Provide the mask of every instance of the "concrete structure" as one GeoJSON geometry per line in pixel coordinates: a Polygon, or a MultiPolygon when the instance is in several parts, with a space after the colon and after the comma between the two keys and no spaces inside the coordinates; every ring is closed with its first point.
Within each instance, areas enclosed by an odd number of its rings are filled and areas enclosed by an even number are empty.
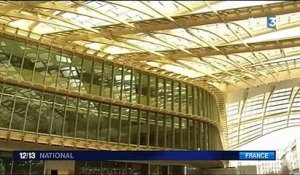
{"type": "Polygon", "coordinates": [[[108,150],[230,150],[276,130],[300,124],[300,119],[297,115],[300,100],[299,85],[300,66],[299,11],[300,2],[247,1],[242,3],[237,1],[84,1],[10,1],[0,1],[0,153],[6,174],[106,174],[189,174],[196,174],[207,168],[225,168],[229,163],[224,161],[194,162],[108,162],[104,161],[94,162],[81,161],[60,163],[51,161],[13,162],[11,155],[12,151],[21,149],[108,150]]]}
{"type": "Polygon", "coordinates": [[[285,148],[284,153],[281,158],[282,164],[282,166],[286,166],[289,170],[291,173],[296,174],[300,174],[300,170],[299,172],[300,166],[300,137],[299,137],[293,141],[285,148]]]}
{"type": "Polygon", "coordinates": [[[268,174],[279,174],[281,171],[281,166],[282,168],[281,163],[282,165],[281,160],[278,160],[274,161],[262,161],[258,163],[257,168],[257,173],[261,175],[268,174]]]}

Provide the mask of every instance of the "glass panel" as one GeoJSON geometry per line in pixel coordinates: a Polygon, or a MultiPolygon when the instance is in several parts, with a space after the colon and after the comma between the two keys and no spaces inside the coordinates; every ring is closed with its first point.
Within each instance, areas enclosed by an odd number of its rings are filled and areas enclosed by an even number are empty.
{"type": "Polygon", "coordinates": [[[90,107],[88,119],[88,138],[91,139],[95,140],[97,139],[98,131],[98,124],[99,120],[98,111],[96,106],[100,105],[99,104],[98,102],[90,102],[90,107]]]}
{"type": "Polygon", "coordinates": [[[188,144],[189,140],[188,142],[189,137],[188,132],[188,127],[187,120],[186,118],[182,118],[182,126],[183,140],[183,149],[188,149],[188,144]]]}
{"type": "Polygon", "coordinates": [[[148,87],[149,89],[148,82],[148,75],[144,73],[142,73],[141,76],[141,88],[140,86],[141,90],[141,104],[147,105],[148,103],[148,97],[147,99],[148,91],[148,87]]]}
{"type": "Polygon", "coordinates": [[[148,122],[149,124],[148,116],[148,112],[144,111],[141,111],[140,121],[141,125],[140,128],[141,126],[140,141],[140,145],[148,145],[149,141],[148,140],[149,127],[148,122]]]}
{"type": "Polygon", "coordinates": [[[46,52],[42,61],[37,63],[36,66],[40,68],[40,70],[43,65],[43,69],[42,67],[44,74],[45,74],[43,83],[51,86],[55,87],[55,83],[56,79],[54,78],[57,78],[53,76],[53,72],[51,75],[51,70],[52,72],[54,68],[55,69],[54,65],[55,59],[55,55],[52,54],[52,47],[49,48],[51,49],[47,51],[47,55],[46,52]]]}
{"type": "Polygon", "coordinates": [[[208,128],[208,124],[206,123],[204,123],[204,142],[205,148],[203,149],[208,150],[209,142],[208,143],[209,137],[208,138],[209,135],[208,128]]]}
{"type": "Polygon", "coordinates": [[[107,141],[108,140],[108,136],[109,120],[109,113],[110,109],[108,108],[110,108],[108,104],[103,104],[105,103],[101,104],[99,108],[100,108],[101,113],[100,114],[100,127],[99,136],[99,140],[103,141],[107,141]]]}
{"type": "Polygon", "coordinates": [[[180,122],[179,117],[174,117],[174,123],[175,137],[175,148],[179,149],[181,148],[180,141],[181,143],[180,138],[180,127],[181,123],[180,122]]]}
{"type": "Polygon", "coordinates": [[[37,58],[37,47],[33,45],[28,45],[27,50],[24,56],[24,59],[22,63],[22,68],[21,75],[22,79],[28,81],[32,81],[33,70],[34,70],[35,65],[35,61],[37,58]]]}
{"type": "Polygon", "coordinates": [[[210,94],[209,93],[205,93],[208,95],[206,97],[207,101],[206,99],[207,103],[206,101],[207,105],[206,103],[207,109],[207,117],[210,118],[211,118],[211,114],[210,105],[211,105],[210,94]]]}
{"type": "Polygon", "coordinates": [[[75,91],[79,92],[80,89],[82,89],[82,92],[86,92],[83,85],[82,84],[81,78],[82,74],[82,66],[83,58],[74,55],[72,59],[72,60],[71,64],[69,68],[64,68],[63,71],[64,76],[66,76],[69,80],[69,89],[75,91]]]}
{"type": "Polygon", "coordinates": [[[36,55],[32,54],[30,56],[30,61],[34,63],[34,71],[37,72],[41,72],[45,69],[47,75],[45,80],[46,84],[51,85],[49,86],[56,87],[57,85],[59,75],[60,76],[61,76],[60,72],[60,68],[61,62],[60,64],[61,52],[63,51],[59,50],[53,50],[52,48],[47,64],[46,62],[46,66],[42,61],[40,61],[36,63],[34,62],[35,56],[36,55]]]}
{"type": "Polygon", "coordinates": [[[211,149],[211,144],[210,140],[211,134],[210,129],[211,131],[211,127],[207,122],[206,124],[206,130],[205,128],[206,132],[206,149],[209,150],[211,149]]]}
{"type": "Polygon", "coordinates": [[[40,111],[39,111],[41,107],[42,93],[38,91],[32,91],[31,97],[32,97],[29,108],[27,113],[28,115],[26,119],[26,126],[25,130],[27,131],[36,132],[37,130],[38,120],[40,111]]]}
{"type": "Polygon", "coordinates": [[[199,115],[199,110],[198,105],[199,107],[198,94],[198,88],[194,86],[193,89],[194,90],[193,93],[194,109],[193,115],[194,114],[195,115],[199,115]]]}
{"type": "Polygon", "coordinates": [[[110,141],[113,142],[118,142],[119,131],[120,119],[119,121],[120,117],[119,119],[120,111],[120,107],[118,106],[111,106],[111,117],[110,134],[110,141]]]}
{"type": "Polygon", "coordinates": [[[205,103],[204,98],[204,92],[206,92],[202,89],[201,88],[200,95],[200,110],[201,108],[200,114],[201,116],[205,116],[205,105],[204,107],[205,103]]]}
{"type": "Polygon", "coordinates": [[[206,132],[205,134],[205,123],[203,122],[201,122],[201,146],[202,150],[203,150],[207,149],[205,147],[206,142],[205,137],[206,132]]]}
{"type": "Polygon", "coordinates": [[[164,102],[165,98],[165,93],[164,80],[160,78],[158,80],[158,108],[163,109],[165,108],[164,104],[165,100],[164,102]]]}
{"type": "Polygon", "coordinates": [[[203,105],[203,116],[206,117],[207,117],[207,104],[206,91],[202,91],[203,93],[202,103],[203,105]]]}
{"type": "Polygon", "coordinates": [[[156,77],[152,75],[150,77],[150,86],[149,84],[150,88],[150,106],[155,107],[156,107],[157,90],[156,87],[156,77]]]}
{"type": "Polygon", "coordinates": [[[140,80],[141,82],[140,77],[140,72],[137,70],[135,70],[133,71],[134,75],[134,79],[131,81],[133,82],[132,87],[133,88],[132,91],[133,91],[132,94],[132,102],[135,103],[139,103],[140,101],[140,97],[139,95],[141,91],[140,80]]]}
{"type": "Polygon", "coordinates": [[[103,75],[102,73],[103,73],[102,69],[103,67],[103,63],[98,61],[99,60],[95,61],[94,60],[93,75],[93,83],[91,89],[91,94],[96,95],[96,96],[101,94],[101,87],[103,75]]]}
{"type": "Polygon", "coordinates": [[[112,130],[111,126],[112,120],[112,104],[109,104],[108,113],[108,142],[110,142],[111,130],[112,130]]]}
{"type": "Polygon", "coordinates": [[[68,54],[63,54],[59,56],[61,57],[55,57],[57,58],[55,59],[60,61],[59,67],[59,71],[58,84],[57,86],[61,88],[68,89],[69,87],[71,76],[78,76],[75,68],[72,68],[72,62],[73,56],[67,55],[68,54]]]}
{"type": "Polygon", "coordinates": [[[93,81],[93,64],[93,60],[89,60],[88,58],[84,58],[83,61],[83,66],[81,70],[78,67],[77,69],[80,75],[80,77],[82,84],[80,86],[80,92],[92,93],[91,92],[93,81]]]}
{"type": "Polygon", "coordinates": [[[122,68],[123,67],[115,66],[114,77],[113,95],[113,98],[119,100],[120,100],[121,94],[121,89],[123,92],[122,82],[123,84],[122,68]]]}
{"type": "Polygon", "coordinates": [[[196,147],[197,151],[199,148],[201,151],[201,143],[200,136],[201,132],[200,134],[201,129],[200,126],[200,121],[195,120],[195,139],[196,147]]]}
{"type": "Polygon", "coordinates": [[[66,101],[66,97],[65,96],[57,95],[56,96],[54,109],[55,107],[55,110],[53,116],[52,133],[52,134],[57,135],[61,135],[62,133],[63,124],[64,116],[64,110],[66,101]]]}
{"type": "Polygon", "coordinates": [[[218,115],[217,114],[216,103],[215,99],[212,95],[212,107],[211,105],[212,111],[212,117],[214,121],[218,121],[218,115]]]}
{"type": "MultiPolygon", "coordinates": [[[[28,53],[27,55],[29,59],[28,62],[28,64],[32,64],[32,68],[33,68],[31,75],[32,73],[32,81],[36,83],[41,83],[41,85],[44,81],[45,76],[46,72],[46,64],[48,61],[48,54],[49,54],[47,50],[43,48],[39,48],[38,50],[31,52],[33,53],[28,53]]],[[[28,66],[28,71],[30,71],[30,66],[28,66]]]]}
{"type": "Polygon", "coordinates": [[[179,94],[180,96],[179,91],[179,83],[175,82],[174,83],[174,95],[173,99],[174,107],[174,111],[179,112],[180,111],[179,108],[180,107],[179,104],[179,94]]]}
{"type": "Polygon", "coordinates": [[[194,120],[189,119],[189,131],[190,145],[189,149],[196,149],[195,146],[195,133],[194,128],[195,130],[194,126],[195,128],[194,124],[194,120]]]}
{"type": "Polygon", "coordinates": [[[63,114],[65,119],[64,127],[64,136],[74,137],[75,136],[76,118],[81,115],[79,111],[81,111],[81,109],[78,109],[77,105],[78,107],[79,100],[71,97],[68,97],[67,100],[67,106],[66,106],[64,114],[63,114]]]}
{"type": "Polygon", "coordinates": [[[166,81],[166,88],[165,86],[166,92],[165,91],[166,95],[166,100],[165,98],[166,102],[166,109],[171,110],[172,110],[172,104],[173,98],[172,85],[171,81],[166,81]]]}
{"type": "Polygon", "coordinates": [[[213,103],[213,97],[210,93],[209,96],[210,106],[209,104],[210,118],[213,119],[214,119],[213,112],[213,106],[214,108],[213,103]]]}
{"type": "Polygon", "coordinates": [[[193,114],[193,90],[191,85],[188,85],[188,112],[189,114],[193,114]]]}
{"type": "Polygon", "coordinates": [[[173,132],[174,124],[173,117],[168,115],[166,115],[166,130],[167,144],[167,148],[173,148],[173,132]]]}
{"type": "Polygon", "coordinates": [[[10,128],[11,116],[13,112],[13,106],[14,94],[16,93],[14,88],[10,86],[3,86],[2,92],[1,107],[1,116],[3,123],[0,124],[2,126],[6,128],[10,128]]]}
{"type": "Polygon", "coordinates": [[[186,98],[187,100],[186,95],[186,84],[185,83],[181,83],[181,112],[186,113],[187,112],[186,108],[187,110],[187,103],[186,98]]]}
{"type": "Polygon", "coordinates": [[[121,143],[128,143],[129,136],[128,132],[129,128],[129,114],[130,110],[127,108],[122,107],[121,110],[121,143]]]}
{"type": "Polygon", "coordinates": [[[86,138],[87,124],[89,112],[90,104],[90,102],[86,100],[80,100],[78,106],[78,110],[77,119],[76,124],[77,122],[76,131],[76,137],[79,138],[86,138]]]}
{"type": "Polygon", "coordinates": [[[202,93],[203,93],[202,89],[199,88],[198,97],[199,104],[198,105],[199,111],[199,115],[202,116],[203,116],[203,99],[202,101],[203,96],[202,93]]]}
{"type": "Polygon", "coordinates": [[[158,146],[161,147],[165,147],[166,139],[165,127],[166,125],[165,118],[163,114],[159,114],[157,115],[158,123],[158,146]]]}
{"type": "Polygon", "coordinates": [[[157,132],[157,115],[154,113],[149,113],[150,123],[150,146],[157,146],[158,133],[157,132]]]}
{"type": "Polygon", "coordinates": [[[13,78],[21,80],[23,80],[24,79],[20,76],[21,74],[24,61],[24,56],[25,56],[28,49],[27,50],[27,45],[23,43],[16,42],[15,44],[14,42],[14,46],[10,63],[11,63],[12,67],[13,65],[12,71],[9,71],[9,78],[13,78]]]}
{"type": "Polygon", "coordinates": [[[13,76],[16,72],[16,71],[12,65],[11,62],[12,54],[14,49],[14,45],[15,43],[10,40],[0,37],[0,75],[1,75],[5,77],[11,75],[13,76]]]}
{"type": "Polygon", "coordinates": [[[139,137],[138,128],[138,110],[134,109],[132,109],[131,112],[131,144],[133,144],[137,145],[138,143],[138,135],[139,137]]]}
{"type": "Polygon", "coordinates": [[[132,82],[134,82],[134,77],[130,74],[132,74],[131,71],[132,73],[131,69],[124,68],[123,86],[122,91],[122,101],[125,101],[130,102],[130,101],[132,97],[131,95],[132,91],[131,87],[132,82]]]}
{"type": "Polygon", "coordinates": [[[28,104],[28,100],[22,97],[18,96],[14,97],[16,98],[12,98],[15,102],[12,104],[14,109],[13,116],[12,120],[11,129],[22,130],[23,130],[23,126],[26,113],[26,109],[28,104]]]}
{"type": "Polygon", "coordinates": [[[113,73],[112,69],[112,65],[105,64],[104,69],[103,80],[102,95],[106,97],[110,97],[111,96],[112,80],[112,75],[113,77],[112,73],[113,73]]]}
{"type": "MultiPolygon", "coordinates": [[[[41,106],[41,110],[39,116],[40,114],[39,131],[37,132],[41,133],[45,133],[49,134],[50,133],[50,129],[52,117],[53,106],[54,100],[54,94],[44,92],[43,95],[43,101],[41,106]]],[[[24,111],[26,111],[25,109],[24,111]]]]}

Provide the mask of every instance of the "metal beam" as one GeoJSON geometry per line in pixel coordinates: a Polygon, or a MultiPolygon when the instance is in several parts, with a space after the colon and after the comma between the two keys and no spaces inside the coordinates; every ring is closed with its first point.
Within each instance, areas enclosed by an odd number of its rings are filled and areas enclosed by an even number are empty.
{"type": "MultiPolygon", "coordinates": [[[[260,115],[257,116],[254,117],[256,118],[251,117],[250,119],[243,120],[241,124],[245,125],[249,125],[251,124],[256,125],[252,123],[259,122],[261,123],[262,122],[261,117],[260,115]]],[[[288,111],[288,110],[284,112],[281,112],[270,115],[266,115],[265,117],[265,121],[267,119],[270,119],[278,117],[287,116],[289,114],[288,111]]],[[[236,124],[232,124],[228,127],[238,127],[238,123],[234,123],[236,124]]],[[[295,114],[299,114],[299,111],[291,111],[291,113],[295,114]]]]}
{"type": "MultiPolygon", "coordinates": [[[[266,34],[276,32],[287,29],[298,27],[300,26],[300,20],[296,20],[298,21],[288,22],[288,21],[285,23],[280,25],[274,30],[270,28],[263,27],[260,29],[255,30],[251,30],[251,35],[248,33],[249,31],[243,34],[239,34],[239,36],[245,40],[250,38],[255,37],[266,34]]],[[[216,36],[221,39],[223,41],[212,43],[217,46],[222,45],[228,43],[232,43],[238,41],[239,39],[234,35],[229,36],[225,38],[224,36],[220,36],[221,33],[215,33],[212,31],[206,29],[205,26],[200,26],[196,27],[190,28],[196,30],[201,30],[209,33],[216,36]]],[[[236,21],[235,24],[237,24],[236,21]]],[[[231,21],[230,23],[232,23],[231,21]]]]}
{"type": "MultiPolygon", "coordinates": [[[[134,28],[130,27],[126,27],[126,25],[122,24],[95,27],[102,32],[107,32],[112,34],[116,36],[122,35],[135,34],[141,31],[145,33],[150,33],[155,31],[168,30],[179,28],[189,28],[195,26],[218,23],[224,22],[218,17],[220,16],[226,21],[228,22],[241,20],[245,20],[251,18],[256,18],[263,17],[271,15],[279,15],[298,12],[300,7],[300,2],[286,1],[287,2],[282,2],[270,4],[254,6],[234,9],[230,9],[218,11],[218,15],[212,12],[200,13],[191,14],[178,16],[171,16],[174,22],[168,19],[164,18],[146,20],[134,22],[129,23],[134,26],[134,28]]],[[[62,32],[58,32],[55,34],[64,33],[62,32]]],[[[79,30],[72,30],[75,31],[81,31],[79,30]]]]}
{"type": "Polygon", "coordinates": [[[112,19],[113,20],[114,20],[130,27],[133,27],[134,29],[135,26],[131,24],[126,21],[123,20],[110,15],[105,12],[101,11],[101,9],[93,8],[95,7],[91,6],[88,4],[77,1],[73,1],[73,2],[82,6],[93,11],[105,16],[112,19]]]}
{"type": "MultiPolygon", "coordinates": [[[[157,15],[151,14],[150,10],[151,12],[151,10],[146,8],[142,6],[138,8],[135,8],[130,1],[105,1],[106,3],[122,7],[132,10],[136,11],[137,12],[141,13],[148,16],[152,18],[156,18],[157,17],[161,15],[157,15]]],[[[137,0],[136,2],[138,2],[137,0]]]]}
{"type": "Polygon", "coordinates": [[[294,101],[298,94],[300,90],[300,88],[298,87],[293,87],[291,93],[289,100],[288,112],[287,117],[287,122],[286,127],[290,127],[289,126],[291,111],[294,101]],[[296,91],[295,92],[295,93],[292,92],[296,91]]]}
{"type": "Polygon", "coordinates": [[[105,44],[109,46],[116,46],[118,47],[127,49],[137,51],[143,51],[142,49],[138,49],[138,48],[131,46],[123,42],[119,42],[110,38],[102,37],[98,37],[97,34],[91,34],[91,35],[84,33],[83,33],[79,35],[69,35],[61,37],[59,38],[63,41],[85,41],[97,43],[105,44]]]}
{"type": "Polygon", "coordinates": [[[44,17],[38,16],[33,14],[32,16],[20,14],[20,13],[13,11],[6,12],[1,10],[0,11],[0,15],[12,18],[23,19],[32,21],[36,22],[49,24],[51,25],[74,29],[76,26],[64,23],[51,20],[48,19],[44,17]]]}
{"type": "Polygon", "coordinates": [[[43,9],[54,10],[58,10],[62,12],[66,12],[84,16],[97,19],[108,22],[114,23],[115,21],[103,15],[97,13],[97,15],[95,15],[87,13],[82,12],[76,8],[74,8],[70,7],[64,4],[66,3],[62,1],[60,2],[43,3],[39,3],[31,2],[32,3],[27,2],[28,4],[29,5],[35,8],[43,9]]]}
{"type": "MultiPolygon", "coordinates": [[[[180,10],[173,14],[168,14],[171,16],[176,16],[185,14],[201,9],[206,7],[206,4],[202,2],[198,1],[200,2],[198,2],[194,5],[188,5],[184,3],[186,1],[174,1],[178,4],[186,8],[186,10],[180,10]]],[[[210,2],[210,4],[214,5],[221,2],[222,1],[214,1],[210,2]]]]}
{"type": "MultiPolygon", "coordinates": [[[[178,61],[174,61],[175,63],[180,65],[181,66],[186,67],[194,71],[205,75],[206,76],[210,77],[217,80],[221,82],[222,81],[226,82],[227,83],[232,85],[233,86],[237,87],[238,88],[242,88],[238,86],[235,83],[228,80],[225,80],[217,77],[202,70],[196,69],[193,67],[184,63],[182,63],[177,60],[178,61]]],[[[250,86],[251,86],[251,84],[247,84],[250,86]]],[[[248,83],[246,82],[245,82],[246,84],[248,83]]]]}
{"type": "MultiPolygon", "coordinates": [[[[111,35],[108,33],[102,32],[97,34],[86,31],[85,34],[88,38],[102,37],[106,37],[111,38],[111,37],[118,38],[133,39],[151,43],[161,45],[165,47],[169,47],[171,46],[170,50],[175,49],[177,48],[172,46],[161,39],[157,37],[156,38],[154,34],[144,34],[149,36],[149,38],[146,38],[141,35],[136,35],[116,36],[111,35]],[[158,41],[162,42],[160,43],[156,42],[158,41]]],[[[228,43],[238,41],[239,39],[234,35],[230,38],[227,39],[218,35],[211,31],[202,29],[203,28],[194,28],[192,29],[198,30],[202,30],[210,33],[217,36],[223,40],[223,43],[217,42],[219,43],[214,43],[214,45],[218,45],[217,47],[220,45],[224,45],[224,40],[226,45],[226,43],[228,43]]],[[[283,30],[286,29],[300,26],[300,21],[295,21],[297,22],[294,22],[283,24],[278,27],[276,31],[283,30]]],[[[268,33],[275,32],[275,31],[267,28],[260,30],[256,31],[252,31],[253,33],[252,32],[253,37],[254,37],[268,33]]],[[[192,38],[187,36],[189,35],[181,36],[182,35],[171,33],[176,37],[181,37],[185,39],[187,38],[196,44],[205,45],[205,43],[200,43],[195,40],[198,38],[189,39],[192,38]]],[[[72,32],[66,37],[71,38],[75,38],[80,35],[82,35],[82,33],[78,32],[72,32]]],[[[249,34],[244,34],[246,35],[240,35],[240,37],[244,39],[249,38],[250,38],[249,34]]],[[[60,38],[64,40],[66,39],[64,35],[62,36],[57,36],[60,38]]],[[[185,30],[188,31],[192,32],[189,28],[185,30]]],[[[168,33],[166,32],[158,32],[159,34],[162,33],[168,33]]],[[[57,37],[54,32],[52,35],[57,37]]],[[[215,47],[214,49],[217,50],[219,49],[215,47]]]]}
{"type": "Polygon", "coordinates": [[[94,29],[90,27],[86,27],[78,22],[76,21],[72,21],[61,16],[57,16],[52,14],[53,13],[46,12],[39,10],[30,10],[28,11],[37,12],[35,13],[40,14],[44,16],[50,17],[54,19],[56,19],[65,23],[70,24],[72,25],[83,29],[86,30],[97,33],[99,33],[99,31],[94,29]]]}
{"type": "Polygon", "coordinates": [[[272,86],[270,91],[268,95],[266,94],[265,93],[264,100],[263,109],[263,113],[261,118],[262,124],[261,131],[261,135],[264,135],[264,130],[265,122],[266,114],[268,106],[268,104],[271,98],[273,93],[274,93],[275,89],[275,86],[272,86]]]}
{"type": "MultiPolygon", "coordinates": [[[[233,54],[238,53],[249,52],[249,47],[250,48],[252,52],[265,50],[278,49],[284,48],[295,47],[300,46],[300,38],[295,38],[297,39],[287,39],[275,41],[271,41],[252,43],[248,43],[248,47],[243,44],[236,44],[224,46],[219,46],[218,49],[225,55],[233,54]]],[[[220,55],[220,52],[213,49],[209,47],[201,47],[199,48],[185,49],[190,52],[197,57],[202,57],[216,55],[220,55]]],[[[127,54],[116,54],[115,56],[119,57],[123,57],[132,60],[142,61],[143,60],[152,60],[157,58],[157,56],[146,53],[131,53],[127,54]]],[[[166,58],[178,59],[188,57],[192,57],[187,53],[180,50],[170,50],[168,51],[159,51],[158,53],[164,54],[166,58]]]]}
{"type": "Polygon", "coordinates": [[[240,129],[242,122],[242,116],[244,109],[244,107],[248,98],[248,91],[245,91],[243,100],[240,102],[239,107],[239,112],[238,114],[239,118],[238,125],[238,129],[237,133],[238,131],[237,142],[239,145],[240,141],[240,133],[241,127],[240,129]]]}
{"type": "MultiPolygon", "coordinates": [[[[282,60],[283,58],[299,55],[300,53],[300,51],[294,51],[290,53],[286,53],[285,56],[281,54],[273,55],[272,56],[270,59],[270,61],[262,62],[266,65],[274,63],[279,63],[286,62],[286,60],[282,60]]],[[[234,56],[239,57],[244,59],[250,64],[245,66],[247,68],[256,68],[254,67],[259,66],[262,64],[258,62],[254,62],[246,57],[244,57],[240,55],[234,54],[235,55],[231,55],[234,56]]],[[[236,69],[228,69],[228,71],[233,71],[236,69]]],[[[295,60],[298,58],[293,59],[295,60]]]]}
{"type": "Polygon", "coordinates": [[[150,9],[156,13],[157,13],[162,16],[173,22],[174,22],[173,18],[172,18],[169,16],[164,12],[159,9],[156,8],[152,6],[149,2],[145,1],[139,1],[142,3],[150,9]]]}

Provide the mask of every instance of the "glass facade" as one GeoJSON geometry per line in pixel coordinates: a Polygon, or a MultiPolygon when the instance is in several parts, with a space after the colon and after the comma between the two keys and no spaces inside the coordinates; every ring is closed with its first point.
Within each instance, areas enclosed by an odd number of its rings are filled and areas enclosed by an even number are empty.
{"type": "Polygon", "coordinates": [[[55,93],[45,90],[37,90],[8,84],[4,82],[0,84],[0,128],[18,131],[92,140],[139,146],[176,149],[208,149],[219,148],[220,145],[212,145],[210,137],[220,138],[219,134],[214,126],[198,118],[184,117],[181,113],[204,117],[218,122],[219,118],[215,98],[205,90],[193,85],[182,82],[176,81],[107,61],[59,49],[6,36],[0,36],[0,77],[32,83],[64,90],[69,93],[55,93]],[[99,96],[108,98],[118,102],[128,102],[132,104],[141,104],[143,107],[130,107],[117,103],[94,100],[93,96],[99,96]],[[84,99],[71,95],[71,91],[92,96],[84,99]],[[149,106],[154,108],[144,110],[143,106],[149,106]],[[163,108],[163,112],[156,112],[163,108]],[[180,112],[175,114],[171,111],[180,112]]]}

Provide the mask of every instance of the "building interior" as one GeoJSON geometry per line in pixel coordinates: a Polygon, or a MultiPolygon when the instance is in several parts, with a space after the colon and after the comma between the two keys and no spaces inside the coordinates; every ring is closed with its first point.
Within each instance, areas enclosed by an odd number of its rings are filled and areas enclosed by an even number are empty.
{"type": "Polygon", "coordinates": [[[272,132],[289,127],[300,126],[300,68],[300,1],[294,1],[0,1],[0,157],[3,162],[0,167],[0,173],[12,175],[68,174],[135,175],[174,175],[201,174],[207,169],[228,167],[228,161],[144,161],[140,162],[128,161],[12,161],[12,151],[19,150],[232,150],[272,132]]]}

